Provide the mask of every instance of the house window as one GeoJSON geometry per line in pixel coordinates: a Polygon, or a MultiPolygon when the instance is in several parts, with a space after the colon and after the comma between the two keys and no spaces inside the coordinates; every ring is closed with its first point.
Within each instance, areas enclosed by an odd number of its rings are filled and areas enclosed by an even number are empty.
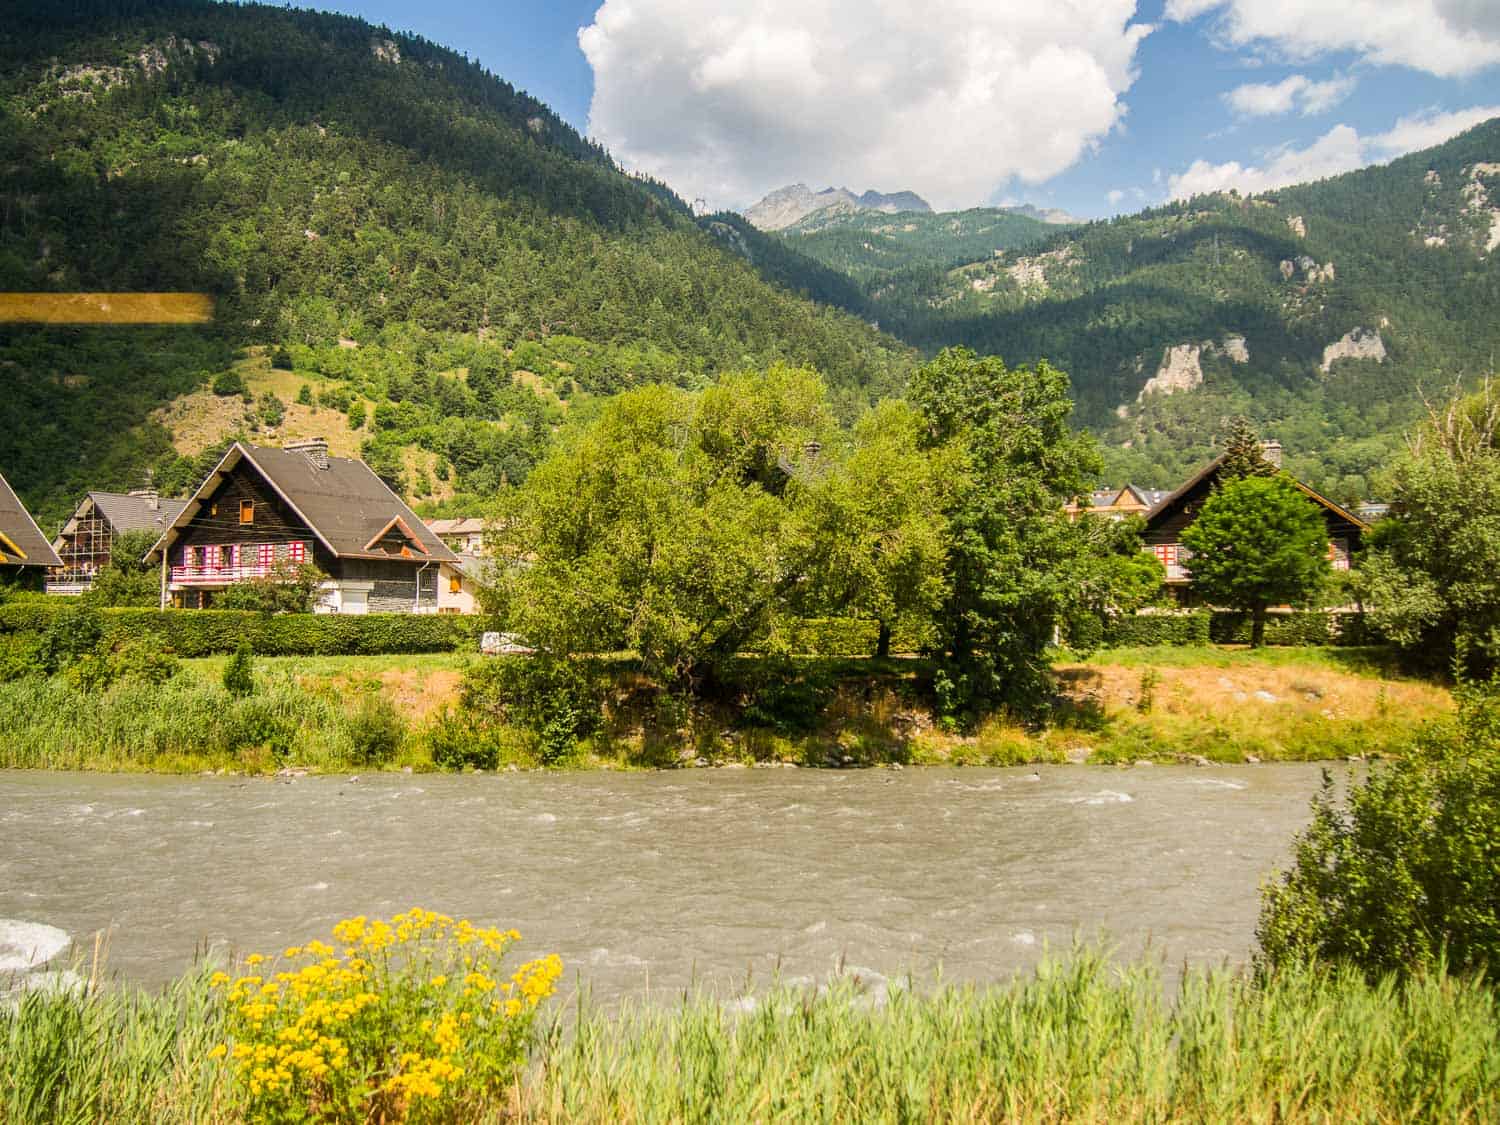
{"type": "Polygon", "coordinates": [[[300,564],[305,561],[305,550],[306,544],[301,541],[292,541],[289,546],[289,559],[295,564],[300,564]]]}
{"type": "Polygon", "coordinates": [[[1177,544],[1157,544],[1152,548],[1159,562],[1166,568],[1170,568],[1178,562],[1178,551],[1177,544]]]}
{"type": "Polygon", "coordinates": [[[253,524],[254,520],[254,502],[250,500],[241,500],[239,510],[239,523],[243,525],[248,524],[253,524]]]}
{"type": "Polygon", "coordinates": [[[461,592],[461,578],[455,574],[449,576],[449,591],[453,594],[457,594],[461,592]]]}
{"type": "Polygon", "coordinates": [[[274,564],[275,558],[275,545],[271,543],[259,544],[259,565],[263,570],[268,572],[274,564]]]}

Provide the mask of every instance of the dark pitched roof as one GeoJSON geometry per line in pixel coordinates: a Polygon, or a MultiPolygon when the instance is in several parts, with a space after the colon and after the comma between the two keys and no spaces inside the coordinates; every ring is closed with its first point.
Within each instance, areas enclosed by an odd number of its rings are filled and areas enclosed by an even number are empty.
{"type": "Polygon", "coordinates": [[[119,533],[149,529],[160,533],[181,513],[188,503],[186,499],[159,498],[154,509],[146,496],[107,492],[91,491],[88,496],[102,517],[119,533]]]}
{"type": "Polygon", "coordinates": [[[179,529],[189,524],[220,479],[243,461],[248,462],[301,518],[334,556],[387,559],[392,556],[369,547],[398,519],[425,550],[428,561],[456,562],[456,556],[364,462],[356,459],[328,457],[324,468],[303,452],[235,443],[190,499],[147,557],[171,545],[179,529]]]}
{"type": "MultiPolygon", "coordinates": [[[[1148,528],[1157,521],[1160,516],[1171,509],[1185,496],[1203,483],[1211,476],[1217,474],[1228,455],[1227,452],[1219,455],[1203,467],[1178,488],[1160,499],[1145,515],[1148,528]]],[[[1297,488],[1317,503],[1362,531],[1369,531],[1369,525],[1366,521],[1287,474],[1297,488]]]]}
{"type": "Polygon", "coordinates": [[[4,478],[0,475],[0,565],[57,567],[61,565],[61,561],[24,506],[4,478]]]}

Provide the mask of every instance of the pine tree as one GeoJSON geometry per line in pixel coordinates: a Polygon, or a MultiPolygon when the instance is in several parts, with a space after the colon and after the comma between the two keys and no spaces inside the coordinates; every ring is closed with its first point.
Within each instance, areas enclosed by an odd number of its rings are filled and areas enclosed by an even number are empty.
{"type": "Polygon", "coordinates": [[[1229,433],[1225,445],[1225,459],[1219,476],[1222,483],[1253,477],[1267,477],[1277,475],[1279,467],[1266,459],[1258,432],[1245,416],[1237,415],[1231,420],[1229,433]]]}

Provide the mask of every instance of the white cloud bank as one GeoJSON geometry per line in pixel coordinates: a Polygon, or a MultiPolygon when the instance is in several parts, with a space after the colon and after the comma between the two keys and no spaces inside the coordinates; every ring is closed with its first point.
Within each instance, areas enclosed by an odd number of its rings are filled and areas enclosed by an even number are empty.
{"type": "Polygon", "coordinates": [[[1287,114],[1295,108],[1304,116],[1313,116],[1327,111],[1346,99],[1358,83],[1351,77],[1337,77],[1317,83],[1302,75],[1293,75],[1276,84],[1247,84],[1239,86],[1224,95],[1226,101],[1234,111],[1242,116],[1273,116],[1287,114]]]}
{"type": "Polygon", "coordinates": [[[606,0],[578,40],[595,74],[588,132],[628,166],[658,176],[689,197],[702,196],[715,205],[743,206],[770,189],[795,181],[887,191],[912,188],[940,208],[976,205],[1013,177],[1036,184],[1067,169],[1123,120],[1123,95],[1135,80],[1135,50],[1151,28],[1130,23],[1136,0],[1093,0],[1086,4],[1041,3],[1025,0],[757,0],[606,0]]]}
{"type": "Polygon", "coordinates": [[[1199,159],[1183,172],[1167,177],[1170,197],[1182,200],[1196,194],[1235,189],[1243,193],[1261,192],[1344,173],[1371,163],[1387,161],[1410,152],[1436,145],[1477,124],[1500,115],[1500,106],[1480,106],[1454,112],[1421,114],[1400,118],[1391,130],[1363,138],[1351,126],[1339,124],[1303,150],[1286,147],[1271,152],[1261,166],[1245,166],[1236,161],[1215,164],[1199,159]]]}
{"type": "Polygon", "coordinates": [[[1211,12],[1219,18],[1218,32],[1230,46],[1269,47],[1293,59],[1307,59],[1331,51],[1351,51],[1371,63],[1403,65],[1444,77],[1468,75],[1500,62],[1500,4],[1493,0],[1167,0],[1165,17],[1183,22],[1211,12]]]}

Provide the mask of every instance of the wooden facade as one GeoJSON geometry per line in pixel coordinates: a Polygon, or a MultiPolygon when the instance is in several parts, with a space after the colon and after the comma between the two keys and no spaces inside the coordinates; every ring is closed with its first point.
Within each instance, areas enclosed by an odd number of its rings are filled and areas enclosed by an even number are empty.
{"type": "Polygon", "coordinates": [[[318,608],[321,612],[438,612],[440,568],[458,560],[362,462],[329,458],[316,447],[306,454],[236,445],[190,500],[184,513],[153,550],[153,557],[167,561],[166,585],[172,604],[187,608],[211,608],[219,592],[235,583],[265,576],[279,565],[311,563],[326,575],[318,608]]]}

